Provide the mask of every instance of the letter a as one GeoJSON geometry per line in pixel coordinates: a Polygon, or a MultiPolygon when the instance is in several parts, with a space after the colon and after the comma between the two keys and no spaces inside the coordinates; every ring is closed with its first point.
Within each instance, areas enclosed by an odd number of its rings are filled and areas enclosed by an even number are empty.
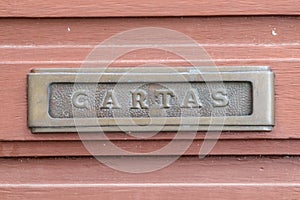
{"type": "Polygon", "coordinates": [[[198,100],[196,94],[197,93],[195,89],[190,89],[192,90],[189,90],[186,94],[181,107],[184,108],[198,108],[202,107],[201,101],[200,103],[198,100]]]}
{"type": "Polygon", "coordinates": [[[113,96],[113,92],[112,90],[108,90],[106,94],[105,98],[103,102],[103,106],[100,108],[120,108],[119,104],[116,99],[114,95],[113,96]],[[108,105],[109,103],[109,107],[108,105]]]}

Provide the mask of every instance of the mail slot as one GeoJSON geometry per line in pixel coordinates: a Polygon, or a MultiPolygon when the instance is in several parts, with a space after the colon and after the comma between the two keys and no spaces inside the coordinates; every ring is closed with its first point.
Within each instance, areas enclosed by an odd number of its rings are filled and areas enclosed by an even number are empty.
{"type": "Polygon", "coordinates": [[[36,69],[28,75],[28,112],[29,126],[33,132],[76,132],[76,128],[89,132],[97,132],[100,126],[102,131],[176,131],[180,130],[189,131],[225,130],[236,131],[266,131],[271,130],[274,123],[274,103],[273,74],[268,67],[202,67],[196,68],[186,67],[168,68],[149,67],[145,68],[69,69],[36,69]]]}

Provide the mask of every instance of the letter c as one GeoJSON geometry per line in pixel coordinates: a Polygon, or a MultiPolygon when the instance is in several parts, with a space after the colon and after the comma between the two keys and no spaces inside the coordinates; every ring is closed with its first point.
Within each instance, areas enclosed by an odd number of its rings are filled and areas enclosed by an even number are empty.
{"type": "Polygon", "coordinates": [[[77,108],[83,108],[90,109],[90,107],[88,99],[88,94],[87,96],[86,91],[75,91],[77,92],[73,93],[72,98],[72,104],[77,108]]]}

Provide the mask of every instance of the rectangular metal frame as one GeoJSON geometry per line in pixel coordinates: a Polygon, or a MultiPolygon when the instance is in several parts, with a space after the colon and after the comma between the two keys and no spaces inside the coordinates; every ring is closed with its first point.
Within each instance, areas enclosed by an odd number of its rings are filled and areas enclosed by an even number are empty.
{"type": "MultiPolygon", "coordinates": [[[[117,82],[123,74],[130,70],[126,68],[109,68],[104,70],[100,68],[88,69],[79,69],[63,68],[61,69],[34,69],[28,76],[28,125],[32,130],[32,132],[76,132],[75,124],[73,118],[67,118],[59,119],[50,117],[48,111],[49,105],[49,84],[56,83],[75,82],[76,78],[80,78],[81,82],[85,82],[89,83],[94,81],[106,83],[117,82]],[[101,77],[99,81],[99,74],[101,77]]],[[[217,71],[213,68],[209,67],[200,67],[201,75],[205,75],[205,81],[215,81],[217,73],[222,76],[223,81],[247,81],[252,83],[253,109],[252,115],[246,116],[227,116],[225,122],[221,130],[229,131],[270,131],[274,123],[274,74],[270,71],[268,67],[248,67],[217,67],[217,71]]],[[[200,82],[204,81],[195,68],[185,67],[176,68],[177,74],[172,74],[167,69],[150,67],[132,75],[126,75],[129,77],[128,82],[180,82],[178,79],[178,73],[189,81],[200,82]]],[[[159,125],[163,120],[165,125],[162,131],[176,131],[180,122],[180,118],[158,118],[152,119],[152,123],[159,125]]],[[[83,118],[76,121],[76,126],[81,126],[80,130],[90,132],[98,131],[94,118],[83,118]]],[[[192,123],[184,125],[180,130],[195,130],[190,126],[198,126],[198,131],[207,131],[211,118],[209,117],[201,117],[201,124],[195,124],[192,116],[189,121],[192,123]]],[[[115,122],[115,118],[101,118],[96,119],[104,131],[121,131],[115,122]]],[[[135,131],[150,131],[154,126],[128,126],[130,119],[123,118],[118,120],[118,125],[122,125],[122,130],[135,131]]],[[[223,122],[223,117],[214,117],[215,122],[220,121],[220,124],[216,123],[211,125],[210,130],[219,129],[223,122]]],[[[138,124],[147,124],[149,119],[134,119],[138,124]]]]}

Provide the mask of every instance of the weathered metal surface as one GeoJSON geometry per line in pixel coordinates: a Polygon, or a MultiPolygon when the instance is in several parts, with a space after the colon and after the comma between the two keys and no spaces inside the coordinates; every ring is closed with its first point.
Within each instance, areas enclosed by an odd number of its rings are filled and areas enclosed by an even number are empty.
{"type": "Polygon", "coordinates": [[[134,70],[125,68],[91,69],[38,69],[29,74],[29,90],[28,94],[29,106],[29,125],[33,132],[55,132],[76,131],[76,127],[80,127],[87,131],[98,131],[97,127],[101,126],[103,131],[117,131],[121,129],[129,131],[152,131],[157,126],[163,126],[162,131],[177,131],[181,125],[180,130],[208,130],[209,125],[211,130],[217,129],[230,130],[270,130],[274,123],[274,110],[273,73],[269,71],[267,67],[219,67],[218,70],[210,68],[177,68],[173,69],[153,68],[146,68],[134,70]]]}
{"type": "Polygon", "coordinates": [[[136,83],[115,84],[99,83],[98,85],[85,83],[78,84],[66,83],[55,83],[50,85],[49,113],[52,118],[71,118],[75,117],[90,118],[94,117],[105,118],[118,117],[125,118],[129,117],[136,118],[161,117],[174,117],[187,116],[196,117],[225,116],[246,116],[251,114],[252,110],[252,91],[250,82],[225,82],[221,83],[208,83],[214,90],[211,95],[206,83],[191,83],[191,91],[180,90],[175,94],[172,88],[180,89],[189,87],[184,83],[168,83],[168,85],[161,83],[140,84],[136,83]],[[142,109],[139,103],[136,108],[134,100],[135,96],[132,92],[132,88],[137,88],[139,92],[145,95],[142,109]],[[164,97],[162,94],[157,95],[158,91],[170,91],[170,93],[164,97]],[[226,93],[222,94],[218,89],[223,84],[226,89],[226,93]],[[121,94],[113,89],[116,87],[123,92],[121,94]],[[187,97],[191,101],[187,103],[187,97]]]}

